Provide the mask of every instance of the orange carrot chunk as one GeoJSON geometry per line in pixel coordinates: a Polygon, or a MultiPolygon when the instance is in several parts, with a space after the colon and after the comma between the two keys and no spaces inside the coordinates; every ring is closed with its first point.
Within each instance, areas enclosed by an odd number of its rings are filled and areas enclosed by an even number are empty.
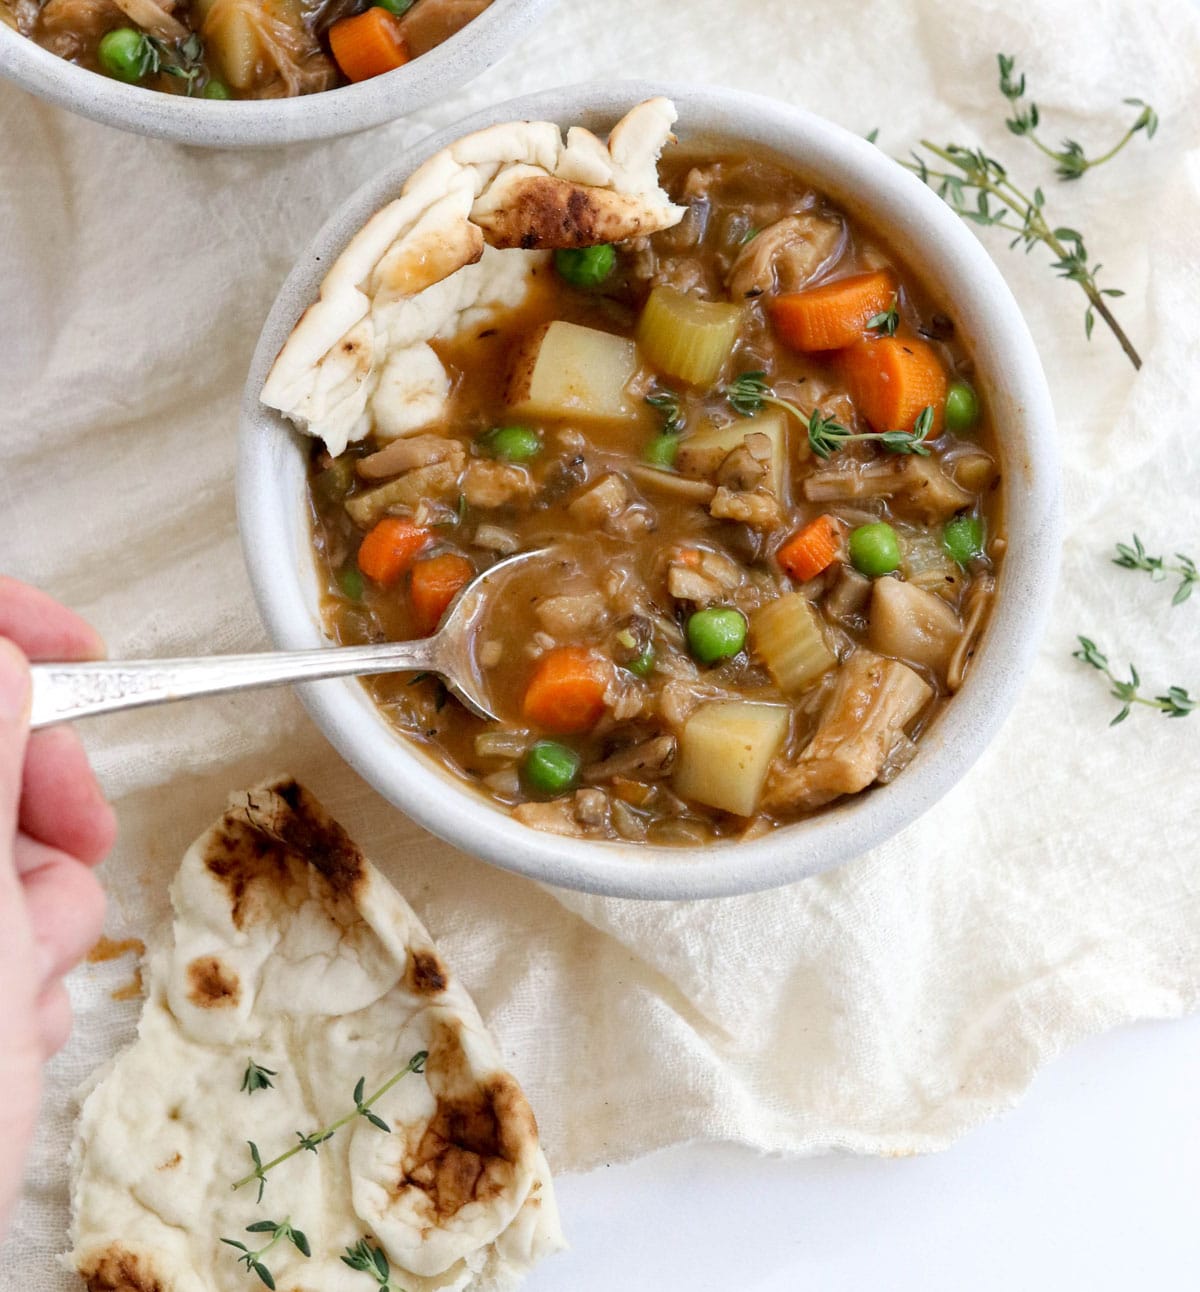
{"type": "Polygon", "coordinates": [[[888,309],[897,291],[896,282],[890,273],[875,271],[845,277],[803,291],[781,295],[769,307],[771,319],[780,338],[787,346],[802,353],[827,351],[844,348],[861,338],[870,319],[888,309]]]}
{"type": "Polygon", "coordinates": [[[419,561],[413,566],[410,584],[410,604],[414,626],[419,635],[427,636],[435,631],[451,601],[474,575],[474,568],[468,559],[456,553],[444,553],[419,561]]]}
{"type": "Polygon", "coordinates": [[[912,430],[914,422],[926,406],[933,406],[934,419],[930,437],[941,432],[948,382],[946,372],[935,349],[919,338],[895,336],[860,341],[846,350],[840,360],[842,374],[853,402],[875,431],[912,430]]]}
{"type": "Polygon", "coordinates": [[[777,560],[781,568],[793,579],[803,582],[815,577],[831,565],[838,555],[841,533],[840,524],[831,516],[827,514],[819,517],[802,528],[787,541],[778,551],[777,560]]]}
{"type": "Polygon", "coordinates": [[[410,59],[397,19],[383,7],[375,6],[358,15],[341,19],[331,25],[328,32],[331,50],[340,69],[351,82],[359,82],[399,68],[410,59]]]}
{"type": "Polygon", "coordinates": [[[386,586],[394,583],[408,571],[419,554],[433,540],[429,530],[397,517],[385,517],[366,535],[359,549],[357,558],[359,569],[372,580],[386,586]]]}
{"type": "Polygon", "coordinates": [[[569,734],[584,731],[594,726],[605,710],[604,694],[609,678],[609,669],[605,660],[586,648],[576,647],[557,647],[542,656],[526,691],[523,708],[525,718],[536,726],[557,734],[569,734]]]}

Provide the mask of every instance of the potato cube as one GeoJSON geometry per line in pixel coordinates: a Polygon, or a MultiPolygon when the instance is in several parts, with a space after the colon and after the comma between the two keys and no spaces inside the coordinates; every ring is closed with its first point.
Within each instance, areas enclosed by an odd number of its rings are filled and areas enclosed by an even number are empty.
{"type": "Polygon", "coordinates": [[[691,713],[680,737],[679,758],[674,775],[674,789],[682,796],[746,818],[754,814],[772,761],[783,743],[788,730],[789,710],[785,705],[735,700],[706,702],[691,713]]]}

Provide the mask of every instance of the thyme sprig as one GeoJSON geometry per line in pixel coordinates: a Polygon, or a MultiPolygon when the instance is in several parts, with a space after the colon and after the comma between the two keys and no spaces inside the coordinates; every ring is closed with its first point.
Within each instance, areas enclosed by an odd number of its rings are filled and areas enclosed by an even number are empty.
{"type": "MultiPolygon", "coordinates": [[[[1108,300],[1125,295],[1121,289],[1099,286],[1098,277],[1103,265],[1091,262],[1082,233],[1067,225],[1055,225],[1046,211],[1046,197],[1041,187],[1034,187],[1031,194],[1015,183],[1005,165],[981,149],[950,143],[942,146],[923,138],[919,145],[929,157],[913,151],[909,159],[897,159],[940,195],[960,217],[979,226],[1000,228],[1012,234],[1011,248],[1023,245],[1027,254],[1040,243],[1053,255],[1052,267],[1060,277],[1076,284],[1086,296],[1085,335],[1091,340],[1097,316],[1103,320],[1136,370],[1141,368],[1142,359],[1110,309],[1108,300]]],[[[1000,55],[1000,91],[1014,108],[1014,117],[1005,119],[1011,132],[1028,138],[1057,161],[1062,178],[1078,178],[1085,170],[1112,160],[1132,135],[1143,129],[1150,138],[1158,127],[1155,111],[1140,100],[1125,100],[1143,109],[1125,139],[1101,156],[1089,159],[1075,141],[1067,140],[1061,152],[1054,152],[1037,139],[1035,131],[1041,119],[1035,105],[1019,106],[1024,93],[1024,78],[1013,79],[1013,59],[1000,55]]]]}
{"type": "Polygon", "coordinates": [[[238,1256],[239,1263],[245,1264],[248,1271],[255,1273],[263,1284],[274,1292],[276,1285],[273,1274],[263,1261],[263,1257],[281,1241],[289,1241],[306,1258],[311,1257],[311,1249],[305,1234],[292,1226],[289,1217],[280,1222],[265,1220],[256,1222],[246,1227],[247,1233],[270,1233],[271,1237],[264,1246],[252,1251],[244,1242],[222,1236],[220,1242],[239,1250],[243,1254],[238,1256]]]}
{"type": "Polygon", "coordinates": [[[1164,695],[1148,696],[1141,694],[1141,679],[1135,665],[1129,664],[1129,680],[1124,680],[1113,673],[1108,658],[1089,637],[1078,636],[1079,648],[1073,652],[1073,657],[1102,673],[1108,680],[1111,686],[1110,694],[1121,702],[1122,707],[1109,725],[1114,727],[1128,718],[1134,704],[1156,710],[1167,717],[1178,718],[1190,715],[1200,702],[1180,686],[1170,686],[1164,695]]]}
{"type": "Polygon", "coordinates": [[[1024,74],[1015,75],[1015,58],[1004,54],[997,54],[1001,94],[1009,101],[1014,116],[1006,119],[1006,124],[1011,133],[1019,137],[1026,137],[1045,155],[1056,163],[1056,174],[1063,180],[1080,179],[1087,170],[1111,160],[1140,132],[1144,131],[1148,139],[1154,137],[1159,119],[1153,108],[1139,98],[1125,98],[1123,103],[1140,109],[1135,120],[1113,147],[1098,156],[1088,159],[1081,144],[1074,139],[1066,138],[1058,151],[1048,145],[1036,134],[1041,119],[1038,105],[1031,100],[1026,100],[1026,79],[1024,74]]]}
{"type": "Polygon", "coordinates": [[[365,1078],[360,1077],[353,1092],[354,1109],[325,1127],[309,1133],[295,1132],[298,1143],[264,1164],[258,1146],[252,1141],[247,1141],[253,1168],[247,1175],[233,1182],[232,1189],[236,1190],[254,1181],[259,1182],[257,1199],[261,1202],[269,1172],[301,1151],[317,1152],[320,1145],[331,1138],[340,1129],[360,1116],[382,1131],[391,1133],[389,1124],[371,1110],[373,1105],[406,1075],[423,1072],[428,1053],[423,1050],[413,1055],[407,1064],[368,1098],[364,1098],[365,1078]]]}
{"type": "Polygon", "coordinates": [[[250,1058],[244,1073],[240,1090],[251,1095],[259,1090],[273,1088],[272,1078],[276,1076],[277,1072],[258,1065],[250,1058]]]}
{"type": "Polygon", "coordinates": [[[1200,582],[1200,573],[1193,559],[1181,553],[1174,553],[1177,564],[1168,563],[1163,557],[1148,555],[1140,538],[1134,533],[1131,544],[1116,543],[1117,555],[1112,562],[1122,568],[1146,571],[1154,582],[1164,581],[1169,574],[1178,576],[1180,580],[1171,601],[1171,605],[1179,605],[1188,600],[1194,589],[1200,582]]]}
{"type": "Polygon", "coordinates": [[[743,417],[753,417],[767,405],[779,407],[793,416],[807,429],[810,448],[819,459],[826,460],[847,443],[854,441],[874,441],[893,453],[930,456],[925,443],[933,424],[933,407],[927,405],[916,418],[912,431],[896,431],[854,433],[815,407],[807,416],[794,404],[775,395],[761,370],[742,374],[724,388],[725,397],[733,409],[743,417]]]}
{"type": "Polygon", "coordinates": [[[662,420],[661,432],[665,434],[678,434],[684,429],[686,420],[683,411],[681,398],[674,390],[662,389],[646,396],[644,402],[656,411],[662,420]]]}
{"type": "Polygon", "coordinates": [[[143,32],[137,54],[139,79],[151,74],[161,73],[186,81],[185,93],[189,96],[193,94],[205,72],[204,61],[205,54],[203,42],[198,34],[190,33],[183,39],[176,41],[167,41],[143,32]]]}
{"type": "Polygon", "coordinates": [[[883,336],[895,336],[900,320],[897,295],[893,295],[891,302],[887,309],[873,316],[867,321],[866,328],[883,336]]]}
{"type": "Polygon", "coordinates": [[[391,1283],[390,1274],[390,1265],[386,1254],[381,1247],[372,1245],[369,1239],[364,1237],[356,1245],[348,1246],[341,1259],[349,1268],[367,1273],[376,1281],[381,1292],[404,1292],[399,1287],[391,1283]]]}

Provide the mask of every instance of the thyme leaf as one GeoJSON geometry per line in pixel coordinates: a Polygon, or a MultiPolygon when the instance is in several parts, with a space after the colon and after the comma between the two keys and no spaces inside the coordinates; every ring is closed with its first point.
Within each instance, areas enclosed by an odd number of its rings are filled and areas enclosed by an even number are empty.
{"type": "Polygon", "coordinates": [[[264,1246],[252,1251],[244,1242],[222,1236],[219,1241],[242,1252],[237,1258],[238,1262],[244,1264],[249,1272],[256,1274],[261,1282],[273,1292],[276,1286],[273,1274],[262,1258],[281,1241],[290,1242],[306,1258],[311,1257],[311,1248],[305,1234],[292,1226],[289,1217],[280,1222],[265,1220],[256,1222],[246,1227],[248,1233],[270,1233],[271,1237],[264,1246]]]}
{"type": "Polygon", "coordinates": [[[243,1076],[241,1091],[251,1095],[261,1089],[269,1089],[273,1088],[272,1078],[276,1076],[277,1072],[258,1065],[252,1059],[248,1059],[248,1064],[243,1076]]]}
{"type": "Polygon", "coordinates": [[[369,1274],[379,1286],[381,1292],[403,1292],[398,1286],[392,1284],[390,1280],[390,1265],[386,1254],[381,1247],[373,1245],[369,1239],[364,1237],[357,1244],[347,1247],[341,1261],[352,1269],[369,1274]]]}
{"type": "Polygon", "coordinates": [[[873,316],[867,321],[866,328],[884,336],[892,336],[896,333],[900,320],[897,296],[893,295],[890,305],[886,310],[873,316]]]}
{"type": "Polygon", "coordinates": [[[1099,649],[1093,640],[1082,635],[1078,637],[1079,647],[1071,654],[1077,659],[1103,674],[1110,683],[1110,694],[1121,702],[1122,707],[1108,725],[1115,726],[1128,719],[1134,704],[1156,710],[1167,717],[1177,718],[1189,716],[1200,703],[1200,699],[1193,697],[1182,687],[1171,685],[1164,694],[1156,696],[1144,696],[1141,691],[1141,678],[1135,666],[1130,664],[1128,681],[1113,674],[1108,657],[1099,649]]]}
{"type": "Polygon", "coordinates": [[[1180,581],[1175,590],[1171,604],[1179,605],[1188,600],[1194,589],[1200,582],[1200,573],[1193,559],[1181,553],[1173,554],[1178,564],[1169,563],[1163,557],[1148,555],[1139,537],[1134,533],[1131,544],[1116,543],[1117,555],[1112,562],[1122,568],[1140,570],[1149,573],[1152,581],[1161,582],[1170,574],[1178,576],[1180,581]]]}
{"type": "Polygon", "coordinates": [[[415,1053],[406,1065],[369,1096],[365,1098],[365,1078],[360,1078],[355,1087],[353,1097],[354,1109],[329,1125],[309,1133],[295,1132],[298,1143],[264,1164],[256,1144],[248,1141],[253,1169],[248,1174],[232,1183],[232,1189],[236,1190],[254,1181],[258,1181],[258,1202],[262,1199],[269,1172],[290,1158],[303,1151],[317,1153],[320,1145],[331,1138],[340,1129],[360,1116],[381,1130],[390,1133],[390,1126],[380,1117],[371,1111],[372,1105],[408,1074],[423,1072],[428,1053],[423,1050],[415,1053]]]}
{"type": "Polygon", "coordinates": [[[645,403],[655,410],[661,418],[661,432],[665,434],[678,434],[684,429],[686,421],[683,411],[681,398],[674,390],[662,389],[645,396],[645,403]]]}

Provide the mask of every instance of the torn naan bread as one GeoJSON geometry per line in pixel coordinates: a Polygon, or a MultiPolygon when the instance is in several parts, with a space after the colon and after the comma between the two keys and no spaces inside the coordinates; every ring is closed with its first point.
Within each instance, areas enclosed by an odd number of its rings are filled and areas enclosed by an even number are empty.
{"type": "Polygon", "coordinates": [[[501,1059],[466,991],[452,978],[414,912],[313,798],[286,778],[235,797],[225,815],[188,850],[172,888],[174,937],[150,955],[148,996],[136,1041],[103,1071],[84,1104],[73,1154],[72,1262],[92,1292],[247,1292],[260,1283],[224,1237],[261,1249],[273,1234],[246,1232],[256,1222],[285,1220],[306,1235],[310,1256],[284,1239],[261,1258],[281,1292],[370,1292],[373,1283],[341,1258],[364,1238],[387,1254],[395,1285],[412,1292],[492,1291],[512,1287],[536,1260],[562,1245],[551,1180],[529,1103],[501,1059]],[[270,1160],[349,1113],[351,1118],[331,1137],[271,1168],[270,1160]],[[236,1190],[230,1185],[253,1171],[249,1140],[269,1167],[260,1203],[255,1178],[236,1190]],[[355,1112],[356,1105],[414,1065],[368,1108],[388,1129],[355,1112]],[[271,1074],[257,1091],[243,1087],[250,1060],[271,1074]]]}
{"type": "Polygon", "coordinates": [[[429,342],[489,322],[498,311],[521,304],[534,273],[551,250],[624,241],[676,225],[683,215],[658,184],[657,163],[677,116],[672,102],[658,97],[635,106],[613,129],[606,144],[581,126],[570,127],[564,140],[557,124],[512,121],[461,138],[426,161],[405,183],[399,197],[377,212],[350,241],[323,279],[318,300],[305,311],[278,355],[260,397],[306,432],[322,439],[334,457],[373,430],[383,439],[404,435],[435,422],[447,409],[452,384],[429,342]]]}

